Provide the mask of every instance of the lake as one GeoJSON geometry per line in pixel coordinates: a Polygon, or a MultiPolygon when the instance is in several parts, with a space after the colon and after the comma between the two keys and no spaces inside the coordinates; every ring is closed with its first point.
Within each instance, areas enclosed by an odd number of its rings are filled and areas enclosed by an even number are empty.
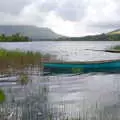
{"type": "Polygon", "coordinates": [[[8,49],[18,49],[25,50],[40,51],[42,53],[49,53],[53,55],[56,55],[59,59],[67,61],[77,61],[94,60],[98,60],[111,59],[115,59],[120,58],[120,54],[116,53],[118,54],[109,53],[101,51],[97,51],[87,50],[85,49],[102,50],[103,50],[110,47],[114,45],[116,45],[120,44],[120,42],[112,42],[114,41],[109,42],[105,41],[106,42],[100,41],[96,41],[98,42],[93,41],[83,42],[85,41],[77,42],[72,41],[66,42],[62,41],[64,42],[57,41],[59,42],[35,42],[13,43],[0,43],[0,47],[8,49]]]}
{"type": "MultiPolygon", "coordinates": [[[[45,116],[51,113],[55,116],[60,116],[59,118],[63,116],[67,116],[75,118],[80,117],[86,119],[93,120],[119,120],[120,118],[120,74],[90,73],[88,74],[84,74],[71,76],[69,75],[45,76],[40,76],[42,75],[36,76],[34,75],[30,76],[32,83],[30,83],[26,86],[21,86],[15,83],[5,83],[0,85],[6,92],[9,100],[2,106],[8,105],[13,107],[13,101],[17,101],[17,105],[19,104],[23,104],[22,110],[27,111],[30,113],[35,113],[31,117],[23,113],[24,118],[21,120],[37,120],[39,115],[41,116],[41,120],[45,120],[45,116]],[[35,110],[30,111],[26,108],[32,107],[35,110]],[[28,107],[26,103],[30,103],[28,107]]],[[[57,57],[58,59],[66,61],[84,61],[101,60],[116,59],[120,59],[120,53],[109,53],[101,51],[91,51],[94,50],[103,50],[112,46],[120,44],[120,42],[109,42],[105,41],[105,42],[101,41],[97,42],[93,41],[85,42],[84,41],[78,42],[71,41],[67,42],[62,42],[41,42],[7,43],[0,43],[0,47],[8,49],[16,49],[26,50],[39,51],[44,54],[47,53],[57,57]]],[[[14,77],[10,79],[15,79],[14,77]]],[[[21,109],[18,110],[21,111],[21,109]]]]}

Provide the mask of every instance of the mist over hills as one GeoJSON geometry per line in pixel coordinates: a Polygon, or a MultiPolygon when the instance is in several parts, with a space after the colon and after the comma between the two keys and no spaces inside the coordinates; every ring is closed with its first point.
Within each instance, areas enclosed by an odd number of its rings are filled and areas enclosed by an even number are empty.
{"type": "Polygon", "coordinates": [[[113,31],[107,32],[109,33],[104,33],[96,35],[90,35],[82,37],[68,37],[57,34],[51,30],[52,29],[46,28],[38,27],[30,25],[0,25],[0,34],[5,34],[7,36],[12,35],[18,33],[19,33],[24,36],[26,36],[33,41],[52,41],[50,40],[55,41],[120,41],[120,29],[118,29],[113,31]]]}
{"type": "Polygon", "coordinates": [[[63,38],[65,37],[61,38],[58,38],[58,40],[71,41],[120,41],[120,29],[116,29],[116,30],[111,31],[107,33],[103,33],[94,35],[87,35],[83,37],[69,37],[63,38]]]}
{"type": "Polygon", "coordinates": [[[0,25],[0,34],[10,35],[14,34],[19,33],[23,35],[28,37],[33,40],[39,40],[43,39],[41,40],[52,39],[56,39],[60,37],[62,37],[62,36],[55,33],[50,29],[48,28],[40,28],[35,26],[29,25],[0,25]]]}

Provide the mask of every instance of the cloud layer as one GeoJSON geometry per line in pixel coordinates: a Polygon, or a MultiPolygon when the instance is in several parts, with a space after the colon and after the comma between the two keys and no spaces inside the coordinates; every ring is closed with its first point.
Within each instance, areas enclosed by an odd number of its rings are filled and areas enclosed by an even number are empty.
{"type": "Polygon", "coordinates": [[[50,28],[57,33],[69,36],[81,36],[89,34],[93,34],[106,32],[115,29],[120,28],[120,1],[118,0],[10,0],[10,2],[7,1],[9,0],[3,0],[5,1],[0,0],[0,24],[24,24],[35,25],[41,27],[48,27],[50,28]]]}

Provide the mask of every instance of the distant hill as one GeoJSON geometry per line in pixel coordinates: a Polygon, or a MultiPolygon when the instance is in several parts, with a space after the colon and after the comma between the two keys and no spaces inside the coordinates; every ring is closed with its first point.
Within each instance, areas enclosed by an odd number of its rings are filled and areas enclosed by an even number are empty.
{"type": "Polygon", "coordinates": [[[82,37],[72,37],[60,38],[56,40],[61,41],[120,41],[120,29],[119,29],[112,31],[113,32],[99,34],[95,35],[90,35],[82,37]]]}
{"type": "Polygon", "coordinates": [[[120,34],[120,29],[118,29],[113,31],[112,31],[107,34],[110,35],[120,34]]]}
{"type": "Polygon", "coordinates": [[[50,29],[46,28],[40,28],[35,26],[25,25],[0,25],[0,34],[11,35],[17,33],[19,33],[25,36],[27,36],[31,39],[34,40],[43,40],[52,39],[56,39],[60,37],[62,37],[62,36],[55,33],[50,29]]]}
{"type": "Polygon", "coordinates": [[[94,35],[82,37],[68,37],[62,36],[53,32],[51,29],[47,28],[40,28],[35,26],[29,25],[0,25],[0,34],[5,34],[7,36],[12,35],[18,33],[19,33],[24,36],[26,36],[32,40],[35,41],[47,41],[45,40],[51,41],[49,40],[58,41],[120,41],[120,29],[115,30],[105,34],[104,33],[102,34],[94,35]]]}

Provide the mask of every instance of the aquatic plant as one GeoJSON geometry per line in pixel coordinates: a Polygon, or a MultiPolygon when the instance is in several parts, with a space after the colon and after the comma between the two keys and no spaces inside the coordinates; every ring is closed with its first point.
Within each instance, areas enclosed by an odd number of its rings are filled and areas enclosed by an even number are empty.
{"type": "Polygon", "coordinates": [[[120,50],[120,45],[115,45],[117,46],[113,46],[112,49],[116,50],[120,50]]]}
{"type": "Polygon", "coordinates": [[[18,81],[21,85],[27,85],[29,81],[28,75],[27,75],[23,73],[21,74],[20,75],[18,81]]]}
{"type": "Polygon", "coordinates": [[[84,73],[83,68],[72,68],[72,73],[83,73],[83,71],[84,73]]]}
{"type": "Polygon", "coordinates": [[[5,101],[6,97],[4,92],[1,88],[0,91],[0,103],[3,103],[5,101]]]}
{"type": "Polygon", "coordinates": [[[1,72],[7,69],[8,72],[12,71],[10,70],[13,69],[11,70],[18,69],[22,69],[29,66],[39,65],[39,67],[42,63],[42,62],[44,59],[49,60],[50,58],[50,56],[48,55],[43,55],[39,52],[25,51],[17,50],[19,49],[14,50],[10,50],[2,49],[1,47],[0,52],[0,72],[1,72]]]}

